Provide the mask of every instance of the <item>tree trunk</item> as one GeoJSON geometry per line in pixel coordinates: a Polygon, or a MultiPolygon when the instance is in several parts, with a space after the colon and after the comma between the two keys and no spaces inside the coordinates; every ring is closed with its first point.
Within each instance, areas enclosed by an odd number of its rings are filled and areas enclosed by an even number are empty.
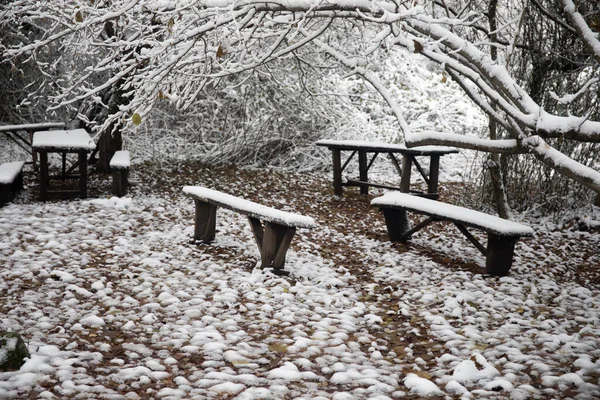
{"type": "Polygon", "coordinates": [[[114,133],[109,129],[102,132],[98,142],[98,150],[99,158],[96,167],[96,171],[106,173],[110,172],[110,161],[115,152],[122,149],[122,135],[119,127],[114,133]]]}
{"type": "MultiPolygon", "coordinates": [[[[505,219],[509,219],[509,207],[507,201],[500,165],[499,155],[495,153],[491,153],[490,158],[487,164],[489,169],[493,195],[494,200],[499,217],[505,219]]],[[[490,30],[490,38],[492,43],[497,42],[497,37],[496,33],[497,27],[496,14],[497,4],[497,0],[493,0],[489,2],[488,15],[490,30]]],[[[489,136],[491,140],[498,140],[498,135],[497,131],[498,129],[496,122],[493,118],[489,117],[489,136]]],[[[497,56],[497,48],[492,44],[490,51],[491,58],[496,62],[497,56]]],[[[492,105],[494,109],[496,108],[492,105]]]]}
{"type": "MultiPolygon", "coordinates": [[[[122,150],[122,127],[119,121],[115,121],[109,125],[109,127],[102,132],[98,143],[99,159],[96,169],[97,171],[106,173],[110,172],[110,160],[116,151],[122,150]]],[[[111,96],[108,103],[108,116],[116,113],[122,105],[126,105],[129,101],[126,97],[122,95],[121,87],[124,82],[121,80],[115,83],[111,96]]]]}

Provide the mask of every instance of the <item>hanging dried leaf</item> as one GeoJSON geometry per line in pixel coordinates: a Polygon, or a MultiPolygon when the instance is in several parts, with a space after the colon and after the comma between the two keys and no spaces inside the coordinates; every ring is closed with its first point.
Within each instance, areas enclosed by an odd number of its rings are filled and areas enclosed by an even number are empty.
{"type": "Polygon", "coordinates": [[[221,58],[225,56],[226,52],[225,51],[221,45],[219,45],[216,52],[216,56],[217,58],[221,58]]]}
{"type": "Polygon", "coordinates": [[[76,22],[80,23],[83,22],[84,19],[83,14],[81,11],[82,10],[78,10],[75,15],[75,18],[76,22]]]}
{"type": "Polygon", "coordinates": [[[447,81],[447,79],[446,72],[442,72],[442,77],[441,81],[442,83],[446,83],[447,81]]]}
{"type": "Polygon", "coordinates": [[[158,99],[162,100],[165,99],[164,93],[160,90],[159,89],[158,96],[157,94],[158,99]]]}
{"type": "Polygon", "coordinates": [[[171,33],[172,33],[172,29],[175,23],[173,18],[172,17],[168,20],[167,24],[168,32],[171,33]]]}
{"type": "Polygon", "coordinates": [[[131,118],[132,123],[137,126],[141,124],[142,120],[142,118],[140,114],[136,113],[134,113],[131,118]]]}
{"type": "Polygon", "coordinates": [[[419,42],[417,40],[413,40],[414,46],[414,53],[421,53],[423,50],[423,45],[419,42]]]}
{"type": "Polygon", "coordinates": [[[589,25],[590,29],[596,32],[600,32],[600,14],[597,14],[592,17],[589,23],[589,25]]]}

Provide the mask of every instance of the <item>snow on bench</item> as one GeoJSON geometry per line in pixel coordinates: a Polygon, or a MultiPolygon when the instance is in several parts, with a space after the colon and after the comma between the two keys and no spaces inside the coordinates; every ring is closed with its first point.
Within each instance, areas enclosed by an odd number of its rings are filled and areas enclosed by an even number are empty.
{"type": "Polygon", "coordinates": [[[416,196],[398,192],[390,192],[372,200],[371,204],[383,211],[390,241],[395,242],[408,240],[412,234],[435,221],[449,221],[454,223],[457,227],[486,258],[486,272],[497,277],[507,275],[511,266],[516,242],[521,237],[533,235],[533,229],[525,225],[473,210],[416,196]],[[411,229],[405,212],[409,211],[429,216],[428,218],[411,229]],[[488,233],[487,247],[483,246],[466,228],[466,226],[482,230],[488,233]]]}
{"type": "Polygon", "coordinates": [[[126,195],[128,190],[128,177],[130,166],[130,152],[125,150],[121,150],[115,152],[109,163],[109,165],[112,171],[112,193],[119,197],[122,197],[126,195]]]}
{"type": "Polygon", "coordinates": [[[215,190],[197,186],[185,186],[183,190],[184,194],[194,199],[195,203],[195,226],[194,239],[209,243],[214,240],[216,228],[216,211],[219,206],[247,216],[261,255],[261,268],[273,268],[275,272],[282,274],[285,261],[285,256],[297,228],[312,228],[316,226],[315,221],[309,217],[272,208],[244,199],[215,190]]]}
{"type": "Polygon", "coordinates": [[[7,203],[11,200],[12,195],[17,191],[23,188],[23,184],[22,169],[25,163],[24,161],[18,161],[16,162],[8,162],[0,165],[0,205],[7,203]]]}

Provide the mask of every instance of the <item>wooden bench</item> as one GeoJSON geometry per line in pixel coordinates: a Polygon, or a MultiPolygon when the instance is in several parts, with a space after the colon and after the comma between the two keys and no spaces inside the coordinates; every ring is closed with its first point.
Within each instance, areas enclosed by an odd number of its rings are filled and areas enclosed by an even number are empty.
{"type": "Polygon", "coordinates": [[[515,244],[520,237],[533,235],[533,229],[527,226],[473,210],[399,192],[389,192],[380,197],[373,199],[371,204],[383,211],[390,241],[395,242],[408,240],[411,235],[431,223],[437,221],[448,221],[454,223],[457,227],[467,238],[486,258],[486,273],[496,276],[503,276],[507,275],[512,264],[515,244]],[[487,247],[483,246],[465,227],[470,227],[486,231],[488,236],[487,247]],[[407,210],[430,217],[411,228],[406,215],[407,210]]]}
{"type": "Polygon", "coordinates": [[[305,216],[275,209],[247,200],[214,190],[198,186],[185,186],[183,190],[184,194],[194,199],[195,203],[195,224],[194,239],[209,243],[214,240],[216,228],[216,210],[220,207],[234,211],[247,216],[261,255],[261,268],[273,268],[274,272],[280,274],[286,274],[283,270],[287,251],[297,228],[312,228],[317,226],[312,218],[305,216]]]}
{"type": "Polygon", "coordinates": [[[119,197],[122,197],[126,195],[128,190],[128,178],[130,166],[130,152],[125,150],[116,151],[111,159],[109,164],[112,171],[112,193],[119,197]]]}
{"type": "Polygon", "coordinates": [[[23,161],[7,162],[0,165],[0,205],[5,204],[12,200],[14,194],[19,190],[23,189],[23,167],[26,163],[23,161]]]}
{"type": "Polygon", "coordinates": [[[5,204],[12,200],[14,193],[23,188],[23,177],[22,170],[25,163],[24,161],[19,161],[15,162],[8,162],[0,165],[0,205],[5,204]]]}

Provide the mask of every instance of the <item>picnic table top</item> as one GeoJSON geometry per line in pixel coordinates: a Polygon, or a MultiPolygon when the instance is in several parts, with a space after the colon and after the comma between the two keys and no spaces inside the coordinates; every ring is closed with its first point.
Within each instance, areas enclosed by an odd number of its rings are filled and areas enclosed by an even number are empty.
{"type": "Polygon", "coordinates": [[[441,155],[455,153],[459,152],[458,148],[442,146],[423,146],[407,148],[405,144],[394,144],[379,142],[351,140],[318,140],[315,145],[342,150],[364,150],[378,152],[389,152],[416,155],[441,155]]]}
{"type": "Polygon", "coordinates": [[[33,136],[32,147],[36,149],[76,150],[95,150],[96,145],[91,137],[85,129],[76,129],[72,130],[61,130],[39,131],[35,132],[33,136]]]}
{"type": "Polygon", "coordinates": [[[42,123],[19,124],[15,125],[0,125],[0,132],[6,132],[23,131],[42,130],[56,128],[64,128],[66,123],[60,122],[44,122],[42,123]]]}

